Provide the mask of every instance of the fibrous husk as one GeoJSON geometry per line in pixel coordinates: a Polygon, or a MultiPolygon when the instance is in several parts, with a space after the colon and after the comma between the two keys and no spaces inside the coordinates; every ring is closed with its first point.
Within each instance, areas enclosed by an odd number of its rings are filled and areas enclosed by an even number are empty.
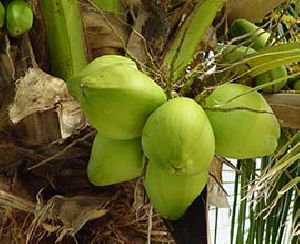
{"type": "Polygon", "coordinates": [[[64,138],[69,136],[77,129],[81,127],[86,123],[79,105],[73,98],[69,96],[66,84],[62,79],[49,75],[39,68],[29,68],[24,76],[16,81],[16,92],[13,104],[10,107],[9,115],[12,122],[17,123],[29,115],[55,108],[58,114],[60,122],[62,137],[64,138]]]}
{"type": "Polygon", "coordinates": [[[214,157],[213,161],[210,168],[210,173],[207,182],[207,201],[209,206],[214,206],[218,208],[230,208],[229,201],[228,203],[227,195],[223,187],[222,186],[223,182],[222,178],[223,164],[222,160],[221,160],[216,157],[214,157]]]}
{"type": "Polygon", "coordinates": [[[107,12],[101,9],[91,2],[94,2],[90,0],[88,1],[80,1],[81,12],[83,25],[85,30],[86,48],[90,58],[96,58],[96,57],[108,54],[124,54],[130,31],[129,25],[126,22],[126,14],[115,14],[107,12]]]}
{"type": "Polygon", "coordinates": [[[13,104],[10,109],[10,117],[13,123],[17,123],[27,116],[36,112],[39,112],[54,108],[57,103],[67,98],[68,98],[68,94],[66,85],[62,79],[51,76],[45,73],[39,68],[31,68],[27,70],[27,71],[25,76],[21,78],[16,81],[16,93],[13,104]]]}

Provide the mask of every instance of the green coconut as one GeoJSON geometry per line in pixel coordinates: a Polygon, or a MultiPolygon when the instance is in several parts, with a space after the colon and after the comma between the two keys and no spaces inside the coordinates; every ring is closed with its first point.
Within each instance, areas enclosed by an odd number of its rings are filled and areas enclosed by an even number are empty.
{"type": "MultiPolygon", "coordinates": [[[[247,34],[253,34],[252,44],[253,43],[252,47],[257,51],[265,48],[269,38],[270,34],[263,29],[258,27],[251,22],[245,19],[236,19],[231,26],[229,32],[232,37],[236,37],[247,34]]],[[[276,84],[268,86],[262,89],[264,92],[269,93],[279,92],[285,85],[287,81],[287,72],[285,66],[280,66],[275,68],[274,68],[263,73],[263,74],[259,75],[254,78],[257,85],[261,85],[272,82],[278,79],[281,79],[276,84]]]]}
{"type": "Polygon", "coordinates": [[[87,169],[87,174],[89,179],[94,185],[101,186],[105,186],[119,183],[124,181],[133,179],[142,175],[144,165],[143,162],[143,153],[141,143],[141,139],[139,138],[128,140],[118,140],[112,139],[105,137],[98,133],[94,141],[90,158],[87,169]]]}
{"type": "Polygon", "coordinates": [[[133,61],[129,58],[119,55],[103,55],[103,56],[96,58],[85,67],[81,74],[82,75],[88,75],[94,72],[98,72],[100,68],[107,68],[107,66],[116,65],[124,65],[129,66],[137,70],[137,67],[134,61],[133,61]]]}
{"type": "Polygon", "coordinates": [[[253,48],[246,46],[229,45],[223,46],[225,45],[217,45],[216,49],[215,50],[219,52],[223,49],[221,59],[219,62],[229,64],[237,62],[242,61],[246,55],[252,54],[256,52],[255,51],[253,48]]]}
{"type": "Polygon", "coordinates": [[[189,176],[177,175],[169,174],[160,168],[157,163],[150,160],[147,166],[145,178],[144,183],[147,195],[152,203],[154,208],[163,218],[171,220],[176,220],[180,218],[185,212],[189,206],[190,206],[197,196],[199,196],[206,184],[208,175],[208,171],[204,171],[196,175],[189,176]]]}
{"type": "Polygon", "coordinates": [[[22,0],[14,0],[8,3],[6,10],[6,27],[9,34],[14,37],[17,37],[27,32],[31,29],[33,22],[33,12],[31,7],[26,1],[22,0]]]}
{"type": "Polygon", "coordinates": [[[242,36],[248,34],[252,34],[252,40],[253,46],[252,46],[255,50],[259,50],[264,48],[266,45],[270,37],[270,33],[265,32],[265,30],[261,28],[260,28],[251,22],[245,19],[239,18],[241,19],[236,19],[232,24],[229,29],[229,33],[231,37],[237,37],[242,36]]]}
{"type": "Polygon", "coordinates": [[[249,68],[246,63],[242,63],[242,62],[245,56],[251,54],[255,53],[255,50],[250,47],[244,46],[230,45],[226,45],[225,47],[222,45],[217,45],[216,50],[216,51],[220,52],[219,51],[223,50],[222,54],[224,55],[220,56],[220,60],[217,60],[217,63],[224,65],[228,65],[233,64],[235,65],[233,69],[230,69],[224,73],[216,74],[218,80],[222,80],[220,78],[232,76],[231,75],[234,71],[234,75],[235,75],[239,76],[246,72],[249,68]]]}
{"type": "Polygon", "coordinates": [[[205,110],[210,121],[214,131],[216,143],[216,153],[225,157],[238,159],[253,158],[272,154],[277,146],[277,140],[280,135],[280,127],[272,110],[263,97],[263,96],[256,92],[257,91],[250,92],[251,87],[238,84],[226,84],[218,87],[206,100],[206,105],[211,108],[205,110]]]}
{"type": "Polygon", "coordinates": [[[296,90],[300,90],[300,80],[298,80],[293,84],[293,88],[296,90]]]}
{"type": "Polygon", "coordinates": [[[163,90],[151,78],[139,71],[130,64],[124,64],[122,65],[109,65],[105,67],[101,66],[97,72],[93,67],[93,72],[89,73],[84,70],[83,75],[73,78],[67,82],[68,88],[71,94],[79,101],[88,120],[93,126],[105,136],[116,139],[132,139],[141,136],[142,130],[148,116],[158,107],[167,101],[163,90]]]}
{"type": "Polygon", "coordinates": [[[213,158],[215,145],[213,131],[209,121],[203,109],[193,99],[181,97],[177,97],[170,100],[155,110],[147,120],[142,135],[142,144],[145,155],[159,165],[162,169],[171,174],[184,175],[192,175],[203,171],[207,171],[213,158]]]}
{"type": "Polygon", "coordinates": [[[261,85],[269,83],[275,81],[279,83],[277,83],[263,88],[263,91],[267,93],[273,93],[281,91],[282,88],[286,85],[287,79],[287,72],[285,67],[284,66],[281,66],[274,68],[262,74],[255,77],[255,80],[257,85],[261,85]]]}

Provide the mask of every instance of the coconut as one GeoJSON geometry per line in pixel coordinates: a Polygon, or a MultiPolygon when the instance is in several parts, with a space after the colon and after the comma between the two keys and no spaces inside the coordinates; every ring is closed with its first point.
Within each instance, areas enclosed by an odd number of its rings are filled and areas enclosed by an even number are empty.
{"type": "Polygon", "coordinates": [[[240,76],[246,72],[249,68],[246,63],[243,63],[243,59],[246,57],[244,56],[255,53],[255,50],[250,47],[245,46],[229,45],[223,46],[225,45],[217,45],[215,49],[218,53],[219,52],[223,49],[222,54],[221,56],[217,58],[217,63],[221,64],[222,65],[228,65],[232,64],[232,69],[228,69],[227,71],[220,73],[215,74],[217,80],[222,80],[222,78],[227,77],[231,77],[232,73],[236,76],[240,76]]]}
{"type": "Polygon", "coordinates": [[[263,88],[263,91],[267,93],[272,93],[281,91],[281,90],[285,85],[287,81],[287,72],[285,67],[283,66],[279,66],[263,73],[262,74],[255,77],[256,83],[257,85],[261,85],[269,83],[275,81],[277,81],[277,83],[263,88]]]}
{"type": "Polygon", "coordinates": [[[222,55],[220,58],[221,60],[217,62],[224,64],[230,64],[242,61],[246,55],[249,55],[255,53],[255,50],[252,48],[247,46],[229,45],[223,46],[225,45],[217,45],[215,49],[215,50],[219,52],[222,50],[222,55]]]}
{"type": "Polygon", "coordinates": [[[293,88],[296,90],[300,90],[300,80],[298,80],[293,84],[293,88]]]}
{"type": "Polygon", "coordinates": [[[14,0],[10,2],[9,2],[6,8],[6,28],[9,34],[13,37],[17,37],[27,32],[31,29],[33,22],[33,12],[31,7],[26,1],[22,0],[14,0]]]}
{"type": "Polygon", "coordinates": [[[98,72],[100,68],[107,68],[107,66],[116,65],[124,65],[129,66],[137,70],[137,66],[136,66],[135,62],[128,58],[120,55],[104,55],[100,57],[98,57],[96,58],[85,67],[81,74],[82,75],[88,75],[94,72],[98,72]]]}
{"type": "Polygon", "coordinates": [[[150,160],[148,163],[144,183],[146,192],[154,208],[163,218],[171,220],[175,220],[180,218],[184,214],[187,209],[192,203],[197,196],[199,196],[206,184],[208,175],[208,171],[204,171],[196,175],[188,176],[170,174],[158,167],[158,163],[150,160]]]}
{"type": "Polygon", "coordinates": [[[192,175],[209,169],[213,157],[215,145],[213,131],[209,121],[205,114],[204,110],[193,99],[181,97],[177,97],[170,100],[155,110],[147,120],[142,135],[142,144],[145,155],[159,165],[163,169],[170,174],[185,175],[192,175]]]}
{"type": "Polygon", "coordinates": [[[116,139],[132,139],[140,136],[145,122],[147,118],[152,112],[156,108],[166,101],[166,97],[163,90],[151,78],[139,71],[131,63],[123,64],[113,64],[105,66],[100,65],[100,67],[97,71],[94,63],[92,68],[88,68],[91,72],[84,70],[81,75],[73,78],[67,82],[70,93],[79,101],[88,120],[95,128],[105,136],[116,139]]]}
{"type": "Polygon", "coordinates": [[[115,184],[128,180],[135,178],[142,175],[144,165],[143,162],[143,153],[141,143],[141,139],[139,138],[128,140],[118,140],[112,139],[105,137],[98,133],[94,141],[91,154],[87,169],[87,174],[90,181],[95,185],[99,186],[103,186],[115,184]]]}
{"type": "Polygon", "coordinates": [[[264,97],[255,91],[250,91],[251,87],[238,84],[226,84],[218,87],[206,100],[206,105],[211,108],[205,110],[210,121],[214,131],[216,143],[216,153],[225,157],[240,159],[259,157],[272,154],[277,146],[277,140],[280,135],[280,127],[272,110],[265,100],[264,97]]]}
{"type": "Polygon", "coordinates": [[[252,42],[252,46],[255,50],[259,50],[264,48],[266,45],[271,35],[264,30],[265,29],[260,28],[251,22],[245,19],[239,18],[241,19],[236,19],[232,24],[229,29],[229,34],[233,37],[237,37],[242,36],[247,34],[251,34],[252,42]]]}

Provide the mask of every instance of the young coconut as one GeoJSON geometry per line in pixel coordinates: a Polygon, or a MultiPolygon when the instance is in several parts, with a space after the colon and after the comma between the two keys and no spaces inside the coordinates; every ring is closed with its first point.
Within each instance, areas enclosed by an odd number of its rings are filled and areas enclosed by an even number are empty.
{"type": "Polygon", "coordinates": [[[107,68],[107,66],[116,65],[124,65],[129,66],[137,70],[137,66],[136,66],[135,62],[128,58],[120,55],[103,55],[103,56],[96,58],[85,67],[81,74],[82,75],[88,75],[94,72],[98,72],[100,68],[107,68]]]}
{"type": "MultiPolygon", "coordinates": [[[[166,97],[163,90],[152,79],[136,69],[130,62],[118,65],[119,57],[117,63],[105,66],[101,64],[98,70],[94,67],[88,66],[83,70],[82,75],[71,79],[67,82],[68,88],[71,94],[79,101],[88,120],[95,128],[105,136],[115,139],[132,139],[141,136],[142,130],[147,117],[151,114],[154,109],[158,107],[166,101],[166,97]],[[87,72],[88,69],[92,72],[87,72]]],[[[90,65],[97,66],[97,62],[90,65]]]]}
{"type": "Polygon", "coordinates": [[[287,72],[285,67],[283,66],[279,66],[277,67],[272,69],[265,72],[260,75],[256,76],[255,79],[257,85],[261,85],[269,83],[274,81],[278,83],[271,85],[270,85],[264,88],[263,89],[264,92],[269,93],[273,93],[280,92],[281,90],[285,85],[287,81],[287,72]]]}
{"type": "Polygon", "coordinates": [[[31,29],[33,22],[33,12],[31,7],[26,1],[22,0],[14,0],[8,3],[6,10],[6,27],[9,34],[13,37],[17,37],[27,32],[31,29]]]}
{"type": "Polygon", "coordinates": [[[239,76],[246,72],[248,69],[248,65],[242,62],[245,56],[250,54],[255,53],[255,50],[250,47],[245,46],[229,45],[223,46],[225,45],[217,45],[215,49],[219,53],[222,49],[222,55],[218,58],[217,59],[217,63],[221,64],[222,65],[228,65],[232,64],[234,68],[232,69],[227,70],[226,72],[218,73],[215,75],[217,80],[221,80],[232,75],[239,76]]]}
{"type": "Polygon", "coordinates": [[[214,154],[215,145],[213,131],[209,121],[205,114],[204,110],[193,99],[181,97],[177,97],[170,100],[154,111],[147,120],[142,133],[142,144],[145,155],[151,160],[158,164],[159,167],[170,174],[183,175],[193,175],[208,170],[214,154]]]}
{"type": "MultiPolygon", "coordinates": [[[[238,19],[233,22],[230,28],[230,33],[232,37],[236,37],[247,34],[253,34],[252,47],[257,51],[265,48],[267,43],[270,36],[264,29],[260,28],[251,22],[245,19],[238,19]]],[[[267,71],[262,74],[255,77],[256,85],[260,85],[275,81],[275,80],[280,79],[276,84],[265,87],[263,91],[267,93],[279,92],[285,85],[287,81],[287,72],[285,66],[280,66],[273,69],[267,71]]]]}
{"type": "Polygon", "coordinates": [[[262,28],[260,28],[251,22],[245,19],[239,18],[241,19],[236,19],[232,24],[229,29],[229,34],[233,37],[237,37],[242,36],[247,34],[252,35],[252,41],[253,45],[252,48],[256,49],[254,50],[259,50],[264,48],[266,45],[271,35],[262,28]]]}
{"type": "Polygon", "coordinates": [[[98,133],[94,141],[91,154],[90,160],[87,169],[87,174],[89,179],[94,185],[101,186],[105,186],[115,184],[141,176],[143,171],[144,166],[143,161],[143,153],[140,138],[133,139],[129,140],[116,140],[104,137],[98,133]]]}
{"type": "Polygon", "coordinates": [[[144,183],[147,195],[152,203],[154,208],[163,218],[171,220],[175,220],[180,218],[198,195],[201,193],[206,184],[208,175],[208,171],[206,170],[196,175],[188,176],[170,174],[158,167],[158,163],[154,162],[151,159],[148,163],[145,176],[144,183]]]}
{"type": "Polygon", "coordinates": [[[293,84],[293,88],[296,90],[300,90],[300,80],[298,80],[293,84]]]}
{"type": "Polygon", "coordinates": [[[221,60],[217,62],[224,64],[230,64],[242,61],[243,60],[245,56],[256,52],[255,51],[253,48],[247,46],[229,45],[217,45],[215,49],[215,50],[219,52],[222,50],[222,53],[221,60]]]}
{"type": "Polygon", "coordinates": [[[211,108],[206,109],[206,113],[210,121],[214,131],[216,143],[216,153],[225,157],[238,159],[253,158],[272,154],[276,148],[278,139],[280,135],[280,127],[272,110],[263,97],[263,96],[255,91],[250,91],[251,87],[238,84],[226,84],[218,87],[206,100],[206,105],[211,108]]]}

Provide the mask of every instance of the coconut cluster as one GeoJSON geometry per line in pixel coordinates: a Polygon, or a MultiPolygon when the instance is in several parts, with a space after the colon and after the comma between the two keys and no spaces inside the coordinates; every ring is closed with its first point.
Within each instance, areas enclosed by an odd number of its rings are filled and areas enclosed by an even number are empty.
{"type": "MultiPolygon", "coordinates": [[[[231,54],[225,55],[225,61],[233,62],[241,60],[245,55],[264,49],[270,41],[270,33],[266,32],[263,28],[260,28],[251,22],[245,19],[236,19],[232,24],[229,29],[229,33],[232,38],[237,37],[241,38],[246,35],[251,39],[251,47],[240,46],[235,46],[231,54]],[[236,58],[236,60],[233,59],[236,58]]],[[[286,85],[287,81],[287,72],[285,66],[278,66],[259,75],[254,78],[255,83],[260,86],[264,85],[262,90],[266,93],[275,93],[280,91],[286,85]]],[[[231,50],[234,47],[231,45],[231,50]]]]}
{"type": "Polygon", "coordinates": [[[67,82],[70,93],[79,101],[88,120],[98,131],[93,144],[90,160],[87,169],[88,177],[93,184],[100,186],[115,184],[141,176],[145,170],[144,184],[146,192],[155,209],[165,218],[175,220],[181,217],[189,206],[205,187],[208,175],[209,168],[215,153],[225,157],[238,158],[251,158],[271,154],[275,149],[280,130],[271,109],[260,94],[248,87],[237,84],[229,84],[218,87],[206,100],[206,111],[191,98],[179,97],[167,100],[163,90],[149,77],[138,70],[136,65],[131,59],[115,55],[105,55],[93,61],[77,76],[67,82]],[[145,156],[148,161],[145,169],[145,156]]]}

